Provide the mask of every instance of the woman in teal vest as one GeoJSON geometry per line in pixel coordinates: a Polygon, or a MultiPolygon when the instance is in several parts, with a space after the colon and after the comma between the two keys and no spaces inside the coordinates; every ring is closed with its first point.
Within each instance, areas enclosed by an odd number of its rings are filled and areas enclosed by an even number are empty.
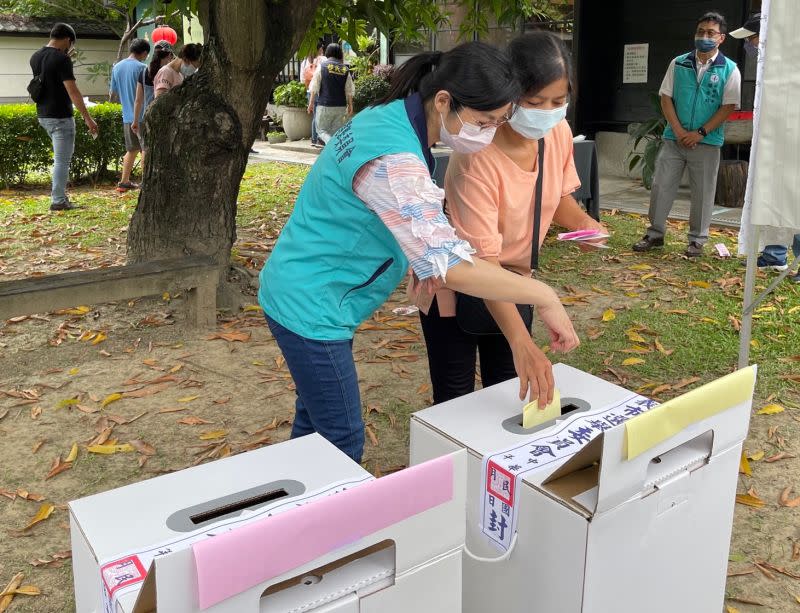
{"type": "Polygon", "coordinates": [[[474,257],[470,244],[458,238],[441,210],[444,193],[430,179],[435,164],[429,147],[439,141],[462,153],[476,152],[491,142],[496,128],[508,120],[512,102],[519,98],[519,87],[507,56],[490,45],[471,41],[448,52],[428,52],[413,57],[397,70],[387,97],[360,113],[334,135],[312,168],[296,200],[294,209],[260,275],[259,300],[270,328],[284,356],[295,383],[297,395],[292,438],[318,432],[358,462],[363,452],[364,432],[357,376],[352,353],[353,336],[358,326],[383,304],[411,267],[413,291],[430,301],[436,288],[446,287],[482,298],[534,305],[551,334],[551,348],[566,352],[579,345],[576,333],[556,293],[543,283],[518,275],[474,257]]]}

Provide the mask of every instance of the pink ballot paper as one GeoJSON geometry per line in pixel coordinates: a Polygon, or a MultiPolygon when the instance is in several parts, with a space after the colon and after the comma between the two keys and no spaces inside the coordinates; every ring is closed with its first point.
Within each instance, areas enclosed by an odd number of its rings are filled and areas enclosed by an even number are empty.
{"type": "Polygon", "coordinates": [[[585,230],[579,230],[558,234],[558,240],[567,241],[579,241],[596,240],[604,238],[608,238],[609,235],[593,229],[587,229],[585,230]]]}
{"type": "Polygon", "coordinates": [[[417,514],[452,500],[453,496],[453,461],[451,456],[443,456],[308,504],[196,543],[192,546],[196,565],[200,608],[205,609],[261,583],[314,560],[324,555],[417,514]]]}

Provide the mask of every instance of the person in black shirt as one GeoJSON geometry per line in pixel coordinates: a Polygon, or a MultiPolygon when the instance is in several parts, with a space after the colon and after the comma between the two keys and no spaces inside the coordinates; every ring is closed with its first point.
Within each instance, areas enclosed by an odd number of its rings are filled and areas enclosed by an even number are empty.
{"type": "Polygon", "coordinates": [[[52,175],[51,210],[68,210],[74,208],[66,194],[66,187],[71,159],[74,149],[75,133],[76,129],[73,114],[73,103],[80,112],[90,132],[95,136],[98,132],[98,127],[87,111],[82,95],[76,85],[70,56],[74,48],[76,37],[74,29],[66,23],[57,23],[51,31],[48,45],[35,52],[30,59],[30,65],[34,75],[38,75],[42,82],[42,91],[36,103],[38,120],[52,140],[54,153],[54,165],[52,175]]]}

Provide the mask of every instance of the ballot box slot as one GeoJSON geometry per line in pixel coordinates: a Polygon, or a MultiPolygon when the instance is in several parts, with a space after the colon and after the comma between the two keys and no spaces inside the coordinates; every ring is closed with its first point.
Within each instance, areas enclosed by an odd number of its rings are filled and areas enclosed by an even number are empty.
{"type": "MultiPolygon", "coordinates": [[[[527,435],[549,428],[555,423],[554,420],[548,421],[527,429],[523,427],[523,413],[518,414],[503,421],[502,425],[504,429],[514,434],[527,435]]],[[[561,414],[559,419],[578,411],[588,411],[591,407],[590,403],[582,399],[565,397],[561,399],[561,414]]]]}
{"type": "Polygon", "coordinates": [[[187,532],[196,530],[200,527],[206,527],[223,520],[238,516],[248,511],[252,511],[272,505],[278,505],[304,493],[306,488],[301,482],[293,480],[278,480],[204,502],[175,512],[167,518],[167,526],[171,529],[178,532],[187,532]]]}
{"type": "Polygon", "coordinates": [[[222,517],[230,514],[236,512],[287,497],[289,495],[287,491],[281,488],[243,499],[237,502],[226,504],[210,510],[190,516],[190,520],[196,525],[222,517]]]}

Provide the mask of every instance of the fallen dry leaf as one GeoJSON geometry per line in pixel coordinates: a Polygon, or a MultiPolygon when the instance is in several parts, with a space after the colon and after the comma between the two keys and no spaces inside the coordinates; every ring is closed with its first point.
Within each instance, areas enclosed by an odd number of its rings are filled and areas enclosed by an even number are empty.
{"type": "Polygon", "coordinates": [[[779,497],[779,505],[781,506],[793,508],[800,505],[800,496],[795,498],[790,499],[789,496],[793,489],[791,486],[784,488],[779,497]]]}
{"type": "Polygon", "coordinates": [[[736,494],[736,502],[744,505],[759,508],[764,506],[765,504],[764,500],[761,499],[752,493],[751,494],[752,490],[746,494],[736,494]]]}
{"type": "Polygon", "coordinates": [[[601,318],[603,322],[613,321],[616,317],[615,313],[612,308],[611,310],[610,308],[606,310],[603,313],[601,318]]]}
{"type": "Polygon", "coordinates": [[[123,398],[123,393],[112,393],[104,398],[100,406],[105,407],[114,402],[118,401],[123,398]]]}
{"type": "Polygon", "coordinates": [[[709,289],[710,287],[710,283],[706,281],[689,281],[688,284],[690,286],[696,287],[704,289],[709,289]]]}
{"type": "Polygon", "coordinates": [[[227,403],[231,400],[230,396],[226,397],[225,397],[217,399],[212,401],[213,404],[219,405],[223,405],[227,403]]]}
{"type": "Polygon", "coordinates": [[[632,329],[628,329],[625,333],[628,338],[633,342],[647,344],[647,340],[639,334],[638,330],[632,329]]]}
{"type": "Polygon", "coordinates": [[[674,353],[674,349],[666,349],[657,338],[656,340],[655,338],[654,342],[656,349],[661,353],[668,356],[674,353]]]}
{"type": "Polygon", "coordinates": [[[134,447],[135,450],[142,454],[147,456],[151,456],[156,454],[155,448],[151,445],[141,440],[135,439],[129,441],[129,444],[134,447]]]}
{"type": "Polygon", "coordinates": [[[768,568],[774,571],[787,576],[794,579],[800,579],[800,574],[795,573],[786,569],[787,568],[776,566],[768,562],[763,561],[759,561],[754,564],[768,568]]]}
{"type": "Polygon", "coordinates": [[[49,518],[55,508],[54,504],[48,503],[43,503],[36,514],[26,526],[21,530],[24,532],[29,530],[37,524],[49,518]]]}
{"type": "Polygon", "coordinates": [[[217,430],[215,431],[211,431],[201,434],[198,438],[201,440],[212,440],[216,439],[221,438],[227,435],[227,430],[217,430]]]}
{"type": "Polygon", "coordinates": [[[46,558],[38,558],[29,562],[33,567],[60,567],[65,559],[70,559],[72,556],[71,550],[66,550],[61,552],[57,552],[52,554],[46,558]]]}
{"type": "Polygon", "coordinates": [[[765,459],[764,462],[768,463],[772,463],[784,459],[789,459],[797,457],[792,454],[785,452],[780,452],[776,454],[765,459]]]}
{"type": "Polygon", "coordinates": [[[51,468],[44,480],[48,480],[65,471],[70,469],[73,463],[63,462],[59,456],[52,461],[51,468]]]}
{"type": "Polygon", "coordinates": [[[782,406],[777,404],[770,404],[765,406],[756,412],[756,414],[761,415],[770,415],[779,413],[784,411],[786,409],[782,406]]]}
{"type": "Polygon", "coordinates": [[[114,454],[120,452],[130,452],[134,451],[134,447],[127,443],[122,444],[101,444],[91,445],[87,447],[87,452],[105,455],[114,454]]]}
{"type": "Polygon", "coordinates": [[[73,444],[69,453],[65,461],[69,463],[73,462],[77,459],[78,451],[78,447],[77,443],[73,443],[73,444]]]}
{"type": "Polygon", "coordinates": [[[208,340],[221,339],[230,342],[245,342],[249,341],[251,334],[250,332],[236,331],[232,332],[215,333],[205,338],[208,340]]]}
{"type": "Polygon", "coordinates": [[[89,446],[102,445],[106,443],[109,439],[113,431],[113,426],[108,426],[103,428],[97,436],[88,443],[89,446]]]}
{"type": "Polygon", "coordinates": [[[367,424],[365,427],[366,434],[367,434],[373,446],[378,446],[378,439],[376,434],[371,424],[367,424]]]}
{"type": "Polygon", "coordinates": [[[685,378],[674,384],[672,386],[674,390],[682,389],[682,388],[692,384],[693,383],[700,381],[700,377],[695,376],[693,377],[685,378]]]}
{"type": "Polygon", "coordinates": [[[0,613],[6,612],[14,597],[14,591],[21,585],[24,574],[19,571],[11,580],[1,592],[4,596],[0,597],[0,613]]]}
{"type": "Polygon", "coordinates": [[[162,414],[166,413],[179,412],[188,410],[188,407],[166,407],[161,409],[156,413],[162,414]]]}
{"type": "Polygon", "coordinates": [[[622,365],[625,366],[635,365],[642,364],[646,362],[644,359],[640,358],[626,358],[626,359],[622,361],[622,365]]]}
{"type": "Polygon", "coordinates": [[[748,476],[752,476],[752,470],[749,464],[746,452],[743,451],[740,460],[739,473],[744,474],[748,476]]]}
{"type": "Polygon", "coordinates": [[[140,398],[150,396],[161,392],[170,387],[171,387],[171,383],[167,382],[160,383],[146,386],[140,389],[123,392],[120,397],[129,398],[140,398]]]}
{"type": "Polygon", "coordinates": [[[15,493],[19,497],[24,499],[38,502],[42,502],[45,498],[44,496],[37,494],[32,493],[22,488],[18,488],[15,493]]]}
{"type": "Polygon", "coordinates": [[[186,403],[191,402],[199,398],[199,395],[192,395],[194,396],[183,397],[177,400],[177,402],[186,403]]]}
{"type": "Polygon", "coordinates": [[[198,425],[211,424],[215,422],[207,420],[194,416],[188,416],[181,419],[177,420],[177,423],[185,425],[189,425],[193,426],[198,425]]]}

